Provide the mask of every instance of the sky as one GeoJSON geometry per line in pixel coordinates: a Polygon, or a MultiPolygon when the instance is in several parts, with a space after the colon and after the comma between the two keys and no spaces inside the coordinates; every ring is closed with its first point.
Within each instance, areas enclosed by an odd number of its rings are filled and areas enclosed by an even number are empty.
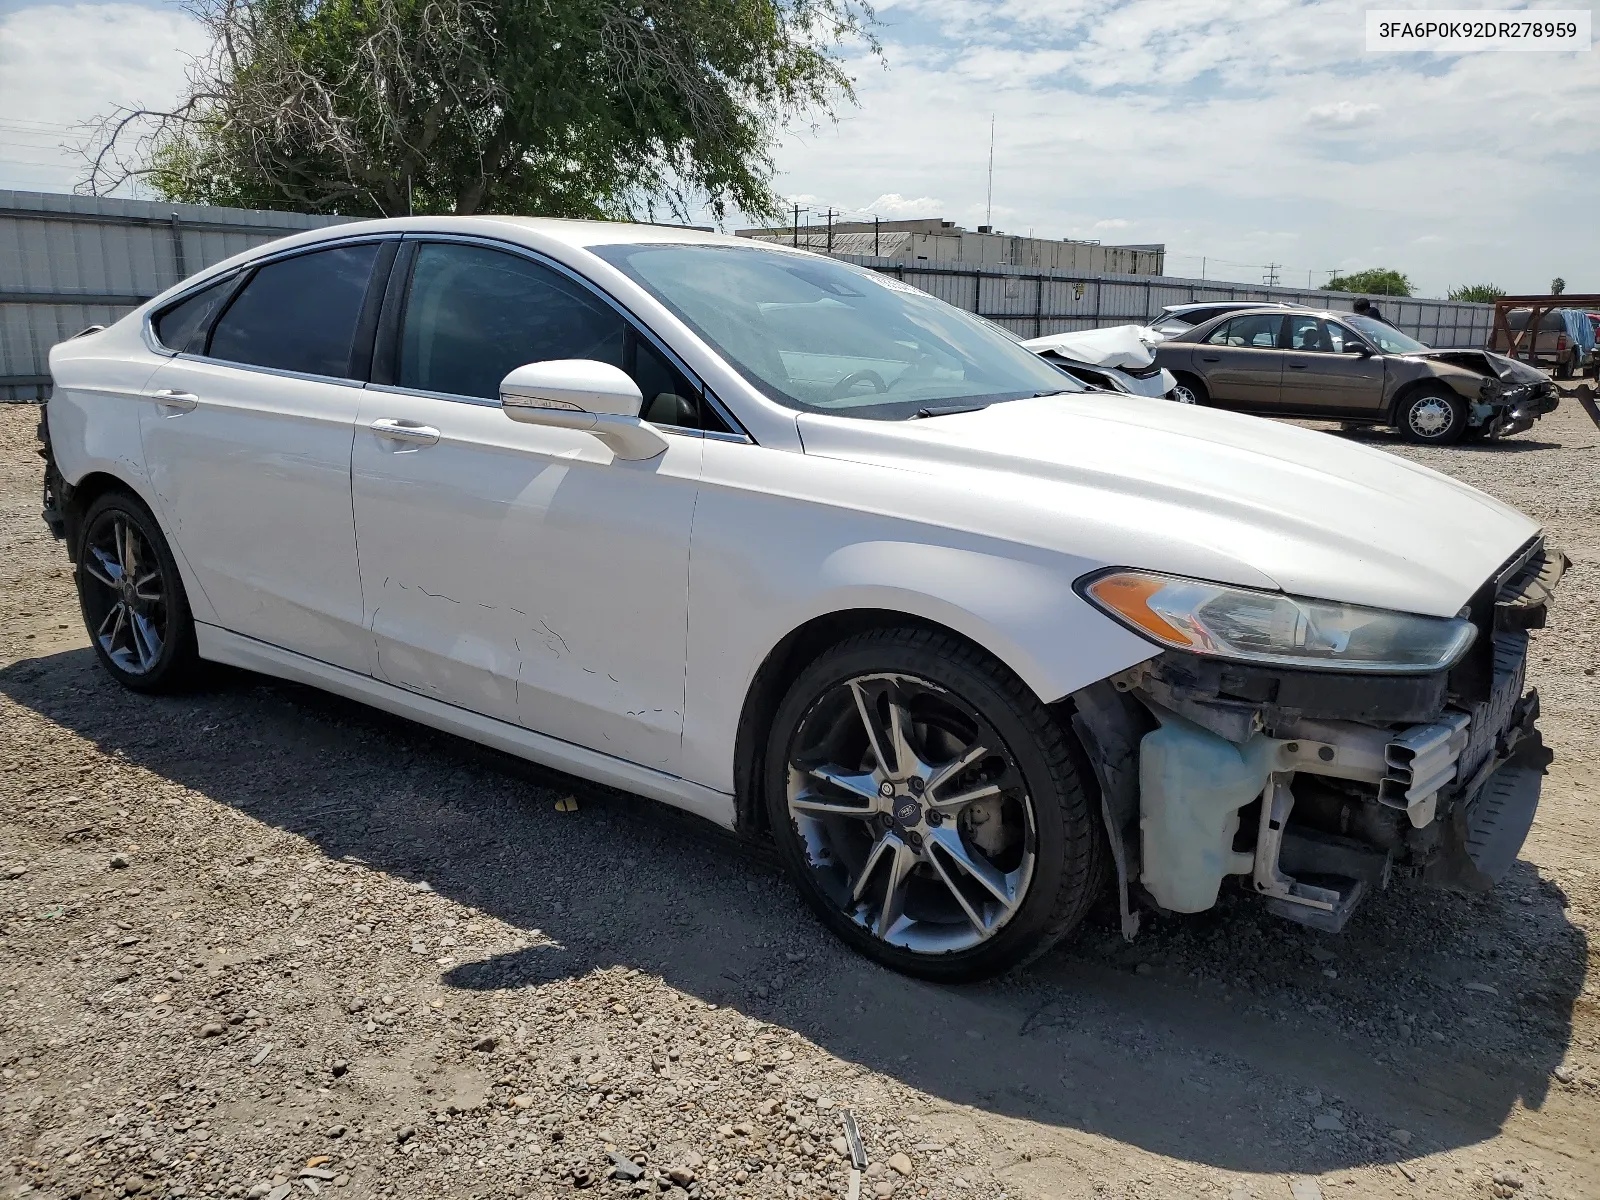
{"type": "MultiPolygon", "coordinates": [[[[805,205],[883,216],[941,216],[971,228],[986,220],[991,118],[994,126],[992,223],[1007,232],[1123,243],[1166,243],[1168,274],[1260,282],[1272,263],[1285,285],[1322,284],[1330,273],[1384,265],[1407,273],[1418,295],[1442,296],[1453,285],[1492,282],[1513,292],[1543,292],[1558,274],[1572,291],[1600,292],[1600,48],[1584,53],[1379,54],[1365,51],[1365,4],[1332,0],[879,0],[881,61],[852,48],[847,56],[859,103],[840,108],[838,122],[791,127],[775,149],[777,191],[805,205]]],[[[82,162],[67,148],[84,122],[120,103],[162,104],[178,93],[187,57],[205,48],[198,27],[173,3],[120,0],[66,4],[0,0],[0,188],[70,191],[82,162]]]]}

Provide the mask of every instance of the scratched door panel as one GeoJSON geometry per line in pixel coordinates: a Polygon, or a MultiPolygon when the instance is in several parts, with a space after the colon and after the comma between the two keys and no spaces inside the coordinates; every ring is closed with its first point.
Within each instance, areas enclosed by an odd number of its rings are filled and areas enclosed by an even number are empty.
{"type": "Polygon", "coordinates": [[[667,453],[646,462],[621,461],[588,434],[514,423],[493,405],[373,389],[366,392],[354,452],[353,485],[363,597],[376,647],[379,678],[423,694],[658,769],[673,770],[678,764],[683,720],[689,535],[699,474],[701,439],[671,436],[667,453]],[[400,421],[439,432],[432,445],[395,440],[370,428],[378,420],[400,421]]]}

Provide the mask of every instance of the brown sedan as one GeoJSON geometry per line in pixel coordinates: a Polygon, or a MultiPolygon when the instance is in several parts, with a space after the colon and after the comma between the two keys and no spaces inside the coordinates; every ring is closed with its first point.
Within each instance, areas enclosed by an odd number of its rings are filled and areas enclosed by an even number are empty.
{"type": "Polygon", "coordinates": [[[1545,374],[1499,354],[1473,349],[1434,350],[1381,321],[1348,312],[1290,310],[1274,307],[1233,312],[1204,322],[1156,347],[1156,362],[1177,378],[1176,400],[1268,415],[1334,419],[1355,425],[1391,425],[1416,443],[1448,444],[1466,437],[1497,437],[1527,429],[1558,402],[1555,389],[1545,374]]]}

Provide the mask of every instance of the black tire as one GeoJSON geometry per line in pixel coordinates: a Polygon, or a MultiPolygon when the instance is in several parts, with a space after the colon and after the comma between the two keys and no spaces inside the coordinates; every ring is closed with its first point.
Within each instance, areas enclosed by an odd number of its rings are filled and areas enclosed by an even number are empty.
{"type": "Polygon", "coordinates": [[[1203,406],[1209,404],[1209,395],[1204,383],[1198,377],[1185,373],[1177,373],[1175,387],[1168,395],[1175,402],[1203,406]],[[1182,393],[1187,392],[1192,399],[1186,399],[1182,393]]]}
{"type": "MultiPolygon", "coordinates": [[[[886,628],[855,635],[826,651],[793,682],[777,711],[768,737],[765,800],[779,854],[807,901],[826,925],[859,952],[899,972],[942,982],[970,981],[1005,972],[1042,954],[1079,924],[1105,883],[1105,842],[1086,781],[1092,775],[1079,743],[1012,672],[981,649],[946,632],[917,628],[886,628]],[[958,712],[969,714],[974,747],[995,737],[1001,745],[967,772],[933,776],[924,791],[906,779],[876,816],[799,816],[790,806],[791,785],[800,790],[795,802],[827,796],[813,781],[816,773],[792,766],[817,723],[837,731],[850,719],[848,701],[830,725],[824,718],[843,690],[857,696],[858,729],[867,721],[860,697],[875,682],[889,689],[881,713],[899,696],[913,718],[906,739],[915,755],[949,765],[964,759],[959,738],[948,760],[930,754],[958,712]],[[881,919],[900,860],[887,856],[887,885],[854,902],[848,893],[880,878],[876,844],[904,838],[924,856],[906,872],[902,923],[914,932],[933,931],[916,946],[893,944],[868,927],[881,919]],[[970,813],[940,817],[935,790],[949,784],[962,796],[993,789],[999,794],[969,807],[993,806],[979,821],[1000,820],[984,835],[990,840],[1013,832],[1019,850],[1006,845],[986,850],[974,842],[970,813]],[[966,858],[997,876],[1008,870],[1023,879],[1007,904],[994,905],[975,879],[952,868],[941,850],[953,838],[966,858]],[[908,799],[926,804],[922,837],[901,824],[908,799]],[[853,875],[846,840],[861,835],[874,844],[853,875]],[[992,932],[982,930],[989,912],[1003,913],[992,932]],[[880,892],[885,898],[876,916],[868,911],[880,892]]],[[[882,785],[856,774],[865,791],[836,794],[853,803],[882,785]]],[[[838,735],[829,734],[825,746],[839,746],[838,735]]],[[[863,732],[869,762],[874,743],[863,732]]],[[[862,770],[863,758],[856,757],[850,771],[862,770]]]]}
{"type": "Polygon", "coordinates": [[[128,492],[112,491],[95,498],[76,525],[75,578],[86,629],[101,665],[122,685],[138,692],[177,691],[194,683],[199,665],[193,622],[179,571],[157,521],[143,503],[128,492]],[[116,555],[117,562],[107,562],[108,548],[121,546],[130,530],[135,536],[131,558],[116,555]],[[130,589],[121,587],[122,565],[130,560],[135,566],[130,589]]]}
{"type": "Polygon", "coordinates": [[[1396,409],[1395,424],[1403,437],[1416,444],[1435,445],[1449,445],[1460,440],[1467,427],[1468,413],[1466,403],[1447,388],[1437,385],[1428,385],[1413,390],[1402,399],[1396,409]]]}

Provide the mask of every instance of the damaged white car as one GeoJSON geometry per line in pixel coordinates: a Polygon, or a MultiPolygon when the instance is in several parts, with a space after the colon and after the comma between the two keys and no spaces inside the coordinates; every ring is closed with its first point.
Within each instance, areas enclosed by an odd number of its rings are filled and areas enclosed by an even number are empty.
{"type": "Polygon", "coordinates": [[[775,841],[804,898],[849,943],[893,968],[943,980],[981,977],[1038,956],[1114,888],[1131,937],[1140,905],[1199,912],[1235,883],[1286,918],[1331,930],[1395,878],[1482,889],[1506,872],[1532,821],[1544,765],[1523,664],[1565,562],[1527,517],[1449,478],[1363,446],[1245,416],[1093,393],[984,323],[891,278],[795,250],[672,228],[489,217],[392,219],[299,234],[212,267],[114,324],[55,346],[45,437],[45,520],[67,542],[90,640],[107,672],[136,691],[184,685],[201,658],[299,680],[775,841]],[[1418,536],[1418,512],[1452,537],[1418,536]]]}
{"type": "Polygon", "coordinates": [[[1154,346],[1162,340],[1162,335],[1151,329],[1134,324],[1054,334],[1023,341],[1024,346],[1075,378],[1096,389],[1193,403],[1192,396],[1179,390],[1174,374],[1156,364],[1154,346]]]}

